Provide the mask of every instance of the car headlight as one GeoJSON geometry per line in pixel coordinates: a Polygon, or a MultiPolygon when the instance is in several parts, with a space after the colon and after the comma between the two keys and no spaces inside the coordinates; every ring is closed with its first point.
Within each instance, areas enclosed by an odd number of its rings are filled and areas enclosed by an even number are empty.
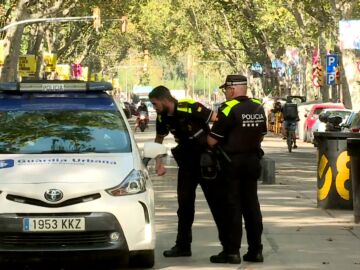
{"type": "Polygon", "coordinates": [[[115,187],[106,190],[106,192],[113,196],[120,196],[136,194],[141,193],[146,191],[146,177],[143,171],[139,170],[132,170],[129,174],[121,184],[115,187]]]}

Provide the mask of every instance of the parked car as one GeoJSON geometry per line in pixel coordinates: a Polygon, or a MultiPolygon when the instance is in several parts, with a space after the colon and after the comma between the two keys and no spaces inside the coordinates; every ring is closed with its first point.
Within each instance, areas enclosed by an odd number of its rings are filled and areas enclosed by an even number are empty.
{"type": "Polygon", "coordinates": [[[345,132],[353,132],[357,133],[360,132],[360,111],[358,112],[352,112],[350,116],[349,116],[347,120],[342,126],[343,127],[342,131],[345,132]]]}
{"type": "Polygon", "coordinates": [[[310,109],[304,116],[306,118],[304,124],[304,139],[302,139],[306,142],[311,142],[312,134],[311,135],[312,129],[312,128],[318,118],[319,114],[325,109],[332,108],[344,109],[344,105],[340,103],[320,103],[318,104],[313,104],[310,109]]]}
{"type": "MultiPolygon", "coordinates": [[[[97,258],[110,258],[143,267],[152,267],[154,263],[155,233],[154,224],[154,197],[152,184],[129,125],[119,102],[104,91],[113,89],[111,84],[103,82],[86,82],[41,81],[29,83],[0,83],[0,261],[20,258],[21,260],[48,259],[61,257],[91,260],[95,254],[97,258]]],[[[152,158],[165,153],[167,148],[159,144],[150,143],[144,146],[144,157],[152,158]]]]}
{"type": "Polygon", "coordinates": [[[131,114],[130,119],[132,115],[136,116],[137,114],[137,109],[135,104],[125,101],[124,103],[128,108],[130,112],[130,116],[131,114]]]}
{"type": "Polygon", "coordinates": [[[145,101],[146,107],[147,105],[149,115],[149,119],[154,120],[156,119],[157,114],[155,108],[154,108],[152,103],[149,101],[145,101]]]}
{"type": "Polygon", "coordinates": [[[327,122],[322,120],[323,117],[323,119],[331,117],[337,116],[341,117],[342,121],[340,124],[340,127],[347,120],[350,115],[351,115],[352,111],[347,109],[324,109],[319,115],[318,119],[316,119],[316,120],[309,135],[310,135],[309,139],[312,143],[314,139],[313,133],[316,132],[326,132],[327,122]]]}
{"type": "Polygon", "coordinates": [[[131,110],[130,106],[128,102],[123,102],[122,104],[122,108],[127,119],[130,119],[132,117],[131,110]]]}

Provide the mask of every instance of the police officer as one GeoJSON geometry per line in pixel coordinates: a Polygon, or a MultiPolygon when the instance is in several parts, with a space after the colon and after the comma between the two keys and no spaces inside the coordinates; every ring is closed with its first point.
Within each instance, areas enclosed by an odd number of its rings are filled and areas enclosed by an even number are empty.
{"type": "Polygon", "coordinates": [[[242,75],[228,75],[224,84],[220,87],[224,93],[227,101],[223,103],[218,112],[217,118],[208,137],[208,144],[212,147],[217,146],[222,150],[224,154],[221,160],[222,172],[222,180],[225,186],[226,201],[227,241],[223,247],[223,251],[216,255],[210,257],[210,261],[214,263],[241,263],[240,251],[242,233],[242,217],[244,217],[246,231],[248,244],[248,251],[243,257],[244,261],[259,262],[263,262],[262,247],[261,237],[263,229],[261,212],[257,194],[257,179],[259,178],[261,169],[260,160],[263,153],[261,146],[261,142],[267,131],[265,113],[260,101],[247,97],[247,78],[242,75]]]}
{"type": "MultiPolygon", "coordinates": [[[[221,242],[223,238],[220,233],[224,231],[222,227],[223,218],[221,216],[222,206],[219,192],[219,188],[215,180],[205,180],[201,178],[200,167],[200,158],[201,154],[207,147],[207,135],[209,131],[208,122],[216,119],[216,114],[201,104],[191,99],[176,100],[171,94],[168,88],[162,86],[158,86],[149,93],[149,98],[157,112],[156,127],[156,135],[155,142],[162,143],[164,138],[169,132],[173,134],[178,145],[172,149],[173,155],[179,167],[178,174],[177,192],[178,200],[178,230],[175,246],[168,250],[164,251],[163,256],[169,257],[191,256],[191,252],[192,232],[191,228],[194,220],[195,208],[195,200],[196,188],[200,184],[219,230],[219,237],[221,242]]],[[[157,158],[155,168],[158,175],[163,175],[166,171],[160,159],[157,158]]]]}

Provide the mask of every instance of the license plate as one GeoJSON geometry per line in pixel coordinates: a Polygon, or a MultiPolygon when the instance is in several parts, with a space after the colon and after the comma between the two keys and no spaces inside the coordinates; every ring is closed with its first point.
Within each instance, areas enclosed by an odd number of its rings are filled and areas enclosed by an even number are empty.
{"type": "Polygon", "coordinates": [[[85,218],[23,218],[23,231],[28,232],[32,232],[63,231],[85,231],[85,218]]]}

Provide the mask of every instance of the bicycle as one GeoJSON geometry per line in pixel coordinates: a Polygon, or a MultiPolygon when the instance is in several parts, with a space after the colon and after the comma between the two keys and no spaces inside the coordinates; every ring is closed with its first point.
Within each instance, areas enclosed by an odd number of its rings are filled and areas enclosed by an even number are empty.
{"type": "Polygon", "coordinates": [[[287,129],[286,136],[287,134],[287,142],[288,150],[291,154],[292,150],[293,143],[295,143],[294,141],[295,131],[287,129]]]}
{"type": "Polygon", "coordinates": [[[286,135],[288,150],[290,152],[292,152],[293,145],[293,143],[295,147],[295,139],[294,139],[296,135],[295,136],[296,126],[296,122],[287,122],[285,125],[286,131],[286,135]]]}

